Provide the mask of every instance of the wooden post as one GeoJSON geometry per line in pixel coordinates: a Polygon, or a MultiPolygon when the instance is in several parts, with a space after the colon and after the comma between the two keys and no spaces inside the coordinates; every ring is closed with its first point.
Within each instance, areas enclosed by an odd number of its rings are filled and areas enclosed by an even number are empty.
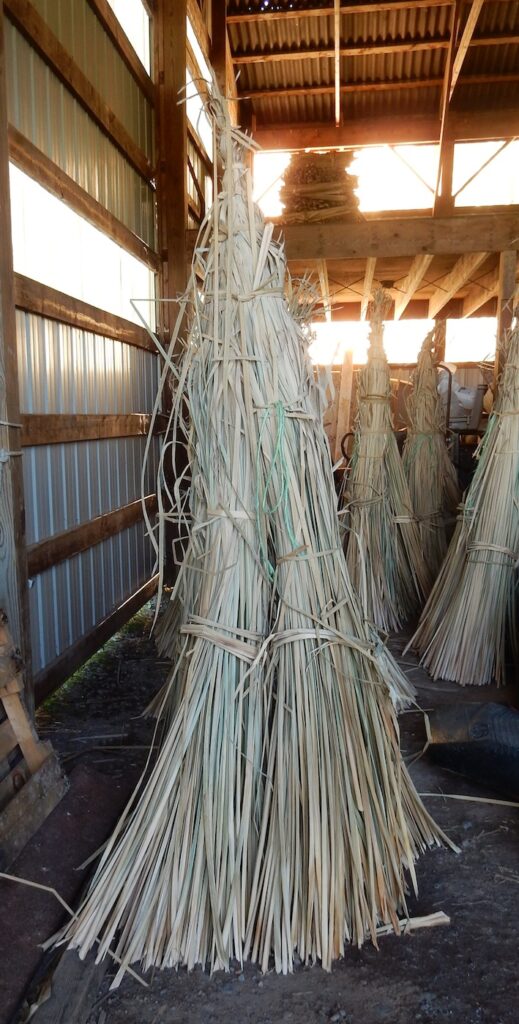
{"type": "Polygon", "coordinates": [[[435,345],[435,355],[438,362],[445,362],[446,346],[446,322],[445,318],[436,317],[435,320],[435,335],[434,339],[435,345]]]}
{"type": "Polygon", "coordinates": [[[14,282],[11,231],[8,148],[8,129],[3,21],[0,15],[0,270],[0,606],[5,609],[14,643],[21,653],[25,670],[26,699],[28,710],[33,712],[33,697],[31,683],[28,601],[22,461],[20,446],[21,437],[14,295],[14,282]]]}
{"type": "Polygon", "coordinates": [[[223,95],[227,94],[227,28],[226,3],[221,0],[212,0],[211,9],[211,47],[210,56],[211,64],[215,74],[218,85],[223,95]]]}
{"type": "Polygon", "coordinates": [[[516,287],[517,254],[515,250],[506,250],[500,253],[499,268],[497,317],[495,376],[496,385],[501,373],[506,355],[506,336],[512,325],[514,296],[516,287]]]}
{"type": "Polygon", "coordinates": [[[338,402],[337,427],[335,441],[335,446],[334,461],[336,462],[342,457],[341,441],[345,434],[349,432],[351,413],[351,405],[353,374],[353,356],[351,350],[345,350],[341,373],[341,378],[338,402]]]}

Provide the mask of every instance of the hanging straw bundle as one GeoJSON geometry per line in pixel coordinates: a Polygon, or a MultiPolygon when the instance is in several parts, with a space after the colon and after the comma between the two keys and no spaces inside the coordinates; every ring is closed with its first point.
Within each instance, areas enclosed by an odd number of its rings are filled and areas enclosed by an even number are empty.
{"type": "Polygon", "coordinates": [[[195,322],[181,364],[171,421],[173,441],[187,437],[191,468],[191,503],[188,517],[179,486],[172,495],[171,517],[189,521],[189,544],[176,592],[180,652],[164,700],[177,690],[157,761],[135,792],[102,858],[89,893],[64,938],[83,955],[99,939],[99,959],[113,944],[121,963],[116,985],[128,964],[140,960],[145,967],[207,964],[217,969],[250,955],[267,970],[272,954],[277,971],[291,971],[295,950],[306,963],[319,958],[327,970],[349,941],[361,944],[384,921],[399,930],[398,912],[405,907],[405,868],[416,886],[413,863],[420,849],[442,839],[415,791],[400,756],[397,727],[389,687],[404,693],[406,683],[388,652],[364,624],[342,557],[331,466],[321,419],[320,397],[305,355],[304,337],[284,298],[284,252],[252,202],[250,177],[241,160],[246,139],[230,126],[226,109],[214,101],[225,165],[224,188],[200,237],[195,255],[205,278],[201,296],[191,275],[195,322]],[[186,397],[191,421],[182,424],[186,397]]]}
{"type": "Polygon", "coordinates": [[[419,354],[416,370],[413,376],[413,390],[407,402],[407,410],[410,422],[403,453],[403,466],[409,489],[413,509],[418,519],[423,554],[432,579],[436,579],[447,550],[446,517],[452,517],[459,502],[460,496],[455,469],[449,457],[445,439],[445,423],[437,387],[437,372],[435,362],[435,345],[438,328],[436,327],[426,336],[419,354]]]}
{"type": "Polygon", "coordinates": [[[516,324],[509,341],[507,359],[500,383],[497,402],[477,454],[478,464],[471,484],[466,494],[457,526],[440,573],[423,612],[417,629],[408,646],[420,653],[422,662],[433,677],[453,680],[463,685],[481,685],[504,682],[507,644],[517,659],[519,640],[517,613],[517,593],[519,549],[519,328],[516,324]]]}
{"type": "Polygon", "coordinates": [[[368,360],[360,375],[358,395],[358,409],[350,471],[345,481],[344,500],[346,511],[346,557],[351,580],[360,598],[365,618],[386,632],[399,629],[420,607],[430,588],[431,580],[423,556],[418,526],[392,427],[390,405],[390,373],[383,346],[383,317],[389,301],[388,295],[379,288],[373,302],[368,360]]]}

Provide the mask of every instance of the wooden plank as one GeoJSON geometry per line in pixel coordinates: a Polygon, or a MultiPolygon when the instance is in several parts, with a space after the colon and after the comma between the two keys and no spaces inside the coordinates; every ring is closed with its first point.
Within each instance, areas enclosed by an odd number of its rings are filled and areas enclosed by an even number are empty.
{"type": "Polygon", "coordinates": [[[495,380],[497,385],[505,361],[507,349],[507,334],[512,325],[516,287],[517,263],[517,253],[514,248],[501,252],[499,262],[498,301],[497,306],[497,329],[496,333],[497,341],[495,368],[495,380]]]}
{"type": "Polygon", "coordinates": [[[363,284],[363,294],[361,304],[361,310],[360,317],[361,321],[365,321],[366,317],[371,295],[376,264],[376,257],[367,257],[366,266],[363,284]]]}
{"type": "Polygon", "coordinates": [[[469,317],[491,298],[497,294],[499,281],[499,268],[497,265],[495,268],[481,277],[471,285],[463,302],[462,317],[469,317]]]}
{"type": "MultiPolygon", "coordinates": [[[[344,225],[335,223],[325,224],[281,225],[288,260],[303,261],[321,259],[366,259],[371,256],[382,257],[413,257],[418,254],[441,255],[455,255],[479,251],[483,239],[489,251],[496,252],[519,248],[519,212],[495,212],[488,214],[461,214],[450,217],[422,217],[372,219],[357,223],[349,223],[346,231],[344,225]]],[[[189,232],[189,240],[192,247],[196,236],[195,232],[189,232]]]]}
{"type": "Polygon", "coordinates": [[[0,763],[17,747],[18,743],[9,719],[7,718],[0,723],[0,763]]]}
{"type": "Polygon", "coordinates": [[[66,650],[35,676],[35,689],[36,703],[39,704],[44,700],[90,657],[148,601],[156,591],[158,583],[158,574],[157,574],[77,642],[66,650]]]}
{"type": "Polygon", "coordinates": [[[0,469],[0,605],[5,611],[15,646],[20,650],[27,675],[27,705],[32,713],[33,698],[30,686],[30,636],[25,539],[25,513],[22,464],[20,453],[20,428],[19,389],[11,231],[6,77],[3,20],[0,16],[0,288],[0,448],[4,453],[0,469]]]}
{"type": "Polygon", "coordinates": [[[429,318],[434,318],[447,303],[467,282],[471,276],[488,257],[488,252],[467,253],[459,258],[452,270],[446,275],[429,300],[429,318]]]}
{"type": "MultiPolygon", "coordinates": [[[[272,23],[276,21],[300,20],[313,18],[330,16],[334,15],[334,6],[327,5],[322,7],[306,8],[293,7],[282,11],[254,12],[245,10],[241,12],[229,13],[227,17],[228,23],[240,25],[247,23],[272,23]]],[[[340,11],[341,15],[369,14],[397,10],[416,10],[450,6],[451,0],[386,0],[381,3],[372,2],[346,5],[340,3],[340,11]]]]}
{"type": "Polygon", "coordinates": [[[145,328],[123,318],[107,312],[64,293],[15,272],[14,279],[14,295],[16,308],[53,320],[152,352],[157,353],[156,346],[145,328]]]}
{"type": "MultiPolygon", "coordinates": [[[[438,36],[434,38],[405,40],[387,40],[368,43],[361,43],[340,47],[340,58],[350,58],[416,52],[431,52],[449,48],[450,37],[438,36]]],[[[336,50],[330,45],[321,45],[302,48],[284,47],[275,50],[267,49],[259,51],[233,51],[233,60],[235,64],[246,65],[273,63],[283,63],[307,60],[334,60],[336,50]]],[[[473,37],[469,45],[477,47],[516,45],[519,40],[519,35],[503,33],[473,37]]]]}
{"type": "Polygon", "coordinates": [[[160,259],[150,246],[113,215],[16,129],[10,125],[9,130],[9,155],[11,160],[27,174],[60,199],[64,201],[77,213],[106,234],[122,247],[154,270],[158,269],[160,259]]]}
{"type": "MultiPolygon", "coordinates": [[[[84,1024],[98,1003],[101,984],[111,962],[107,955],[100,963],[96,963],[96,949],[92,950],[85,958],[80,959],[76,950],[65,949],[62,945],[58,951],[59,961],[52,974],[50,996],[38,1008],[31,1018],[33,1024],[84,1024]]],[[[102,1014],[96,1019],[101,1022],[107,1019],[102,1014]]]]}
{"type": "MultiPolygon", "coordinates": [[[[320,123],[286,125],[258,125],[253,132],[254,139],[263,149],[288,151],[304,149],[320,149],[405,144],[438,143],[440,135],[440,121],[435,115],[411,115],[397,118],[391,116],[351,119],[339,127],[320,123]]],[[[476,141],[513,138],[519,134],[519,112],[517,106],[497,109],[481,109],[477,112],[471,111],[450,111],[447,136],[454,141],[476,141]]]]}
{"type": "Polygon", "coordinates": [[[338,401],[337,426],[335,440],[335,446],[334,461],[336,462],[342,457],[341,439],[349,432],[351,415],[351,404],[353,377],[353,358],[352,351],[347,349],[344,354],[341,372],[341,378],[338,401]]]}
{"type": "Polygon", "coordinates": [[[94,12],[118,53],[122,58],[145,97],[151,105],[155,106],[155,85],[129,40],[120,23],[107,0],[86,0],[94,12]]]}
{"type": "Polygon", "coordinates": [[[226,4],[221,2],[221,0],[211,0],[211,36],[210,63],[215,74],[218,85],[223,94],[226,95],[227,77],[227,37],[226,4]]]}
{"type": "Polygon", "coordinates": [[[472,0],[468,16],[464,26],[462,35],[459,43],[457,47],[453,64],[448,97],[449,103],[452,97],[455,87],[460,75],[463,64],[469,47],[472,41],[475,29],[484,1],[485,0],[472,0]]]}
{"type": "Polygon", "coordinates": [[[0,814],[0,870],[6,871],[29,840],[40,827],[68,790],[68,782],[64,776],[55,754],[51,752],[40,768],[16,793],[0,814]]]}
{"type": "Polygon", "coordinates": [[[26,711],[21,702],[20,695],[16,693],[2,696],[3,706],[31,776],[36,773],[49,755],[49,746],[39,741],[34,732],[26,711]]]}
{"type": "Polygon", "coordinates": [[[335,0],[334,7],[334,87],[335,109],[335,121],[336,127],[340,127],[341,119],[341,77],[340,73],[341,61],[341,9],[340,0],[335,0]]]}
{"type": "Polygon", "coordinates": [[[415,257],[408,274],[402,282],[398,282],[398,288],[401,293],[395,300],[394,320],[399,320],[422,282],[425,275],[434,257],[430,254],[425,253],[415,257]]]}
{"type": "Polygon", "coordinates": [[[145,153],[133,139],[105,101],[65,49],[35,8],[28,0],[4,0],[4,10],[8,17],[60,80],[145,180],[150,181],[153,177],[153,169],[145,153]]]}
{"type": "MultiPolygon", "coordinates": [[[[21,443],[23,447],[62,443],[66,443],[107,438],[142,436],[147,434],[151,423],[151,414],[133,413],[131,414],[21,414],[21,443]]],[[[166,417],[161,416],[156,419],[157,433],[161,433],[165,428],[166,417]]]]}
{"type": "MultiPolygon", "coordinates": [[[[142,520],[144,514],[141,498],[126,505],[96,517],[80,525],[29,546],[27,551],[29,576],[33,577],[69,558],[98,544],[142,520]]],[[[150,517],[157,511],[157,498],[155,494],[145,497],[146,510],[150,517]]]]}

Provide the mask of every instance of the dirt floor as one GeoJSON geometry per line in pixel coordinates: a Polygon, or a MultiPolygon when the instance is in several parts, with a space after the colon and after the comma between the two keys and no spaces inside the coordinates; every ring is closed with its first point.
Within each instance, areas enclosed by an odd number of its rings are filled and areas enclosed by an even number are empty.
{"type": "MultiPolygon", "coordinates": [[[[348,949],[329,975],[318,968],[299,968],[290,976],[263,975],[250,964],[211,977],[203,972],[168,971],[146,976],[147,989],[128,976],[118,990],[110,992],[111,967],[98,987],[94,986],[78,1024],[245,1024],[410,1024],[417,1021],[427,1024],[519,1024],[517,994],[517,922],[519,915],[519,812],[514,806],[446,798],[442,794],[493,798],[493,793],[435,765],[426,754],[410,766],[415,782],[425,801],[442,827],[462,850],[458,855],[442,848],[425,853],[418,865],[419,894],[408,901],[411,916],[443,911],[451,917],[449,925],[380,940],[380,948],[348,949]]],[[[39,712],[39,729],[57,747],[67,767],[98,780],[101,775],[115,791],[129,791],[142,768],[153,725],[138,715],[166,676],[168,665],[156,658],[152,643],[146,638],[149,610],[141,615],[39,712]]],[[[463,690],[445,683],[434,685],[409,655],[403,660],[418,690],[423,710],[458,700],[496,699],[495,691],[463,690]]],[[[424,747],[425,735],[423,713],[414,710],[401,716],[402,748],[409,762],[424,747]]],[[[24,1008],[36,997],[34,984],[24,1008]]],[[[499,693],[498,700],[509,699],[511,694],[499,693]]],[[[20,1013],[10,1020],[23,1021],[20,1013]]],[[[396,640],[396,654],[403,644],[396,640]]]]}

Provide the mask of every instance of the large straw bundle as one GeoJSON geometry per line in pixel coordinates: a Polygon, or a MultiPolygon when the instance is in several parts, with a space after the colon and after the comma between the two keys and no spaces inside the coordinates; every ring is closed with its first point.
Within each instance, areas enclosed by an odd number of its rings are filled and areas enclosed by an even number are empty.
{"type": "Polygon", "coordinates": [[[360,597],[365,618],[383,631],[398,630],[420,607],[432,584],[423,556],[418,526],[392,427],[390,404],[390,373],[383,346],[383,318],[389,299],[383,291],[378,290],[373,304],[367,365],[360,372],[358,395],[358,409],[350,471],[345,481],[344,496],[347,532],[345,536],[347,565],[353,585],[360,597]]]}
{"type": "Polygon", "coordinates": [[[453,680],[463,685],[488,684],[494,679],[499,683],[504,681],[507,646],[517,655],[519,635],[517,616],[517,570],[519,555],[519,328],[517,324],[510,337],[507,359],[500,383],[497,402],[478,452],[478,463],[473,480],[465,496],[461,514],[444,563],[409,647],[420,651],[421,660],[433,677],[453,680]]]}
{"type": "MultiPolygon", "coordinates": [[[[405,868],[415,885],[414,860],[419,850],[441,838],[413,787],[400,756],[395,715],[387,686],[405,686],[392,657],[363,623],[341,553],[332,472],[320,416],[319,397],[304,351],[303,336],[284,299],[285,256],[251,199],[251,182],[240,157],[244,140],[218,106],[225,166],[224,188],[196,249],[204,274],[203,297],[192,274],[195,322],[180,368],[171,424],[179,437],[185,397],[190,410],[189,447],[192,471],[190,541],[177,594],[182,645],[171,683],[180,691],[156,764],[135,793],[101,861],[87,898],[65,936],[84,955],[98,937],[101,958],[114,940],[122,971],[133,961],[162,966],[211,962],[212,967],[228,967],[230,958],[252,955],[266,970],[272,953],[277,971],[291,970],[295,949],[306,963],[319,958],[326,969],[343,952],[345,940],[360,943],[383,921],[398,927],[397,914],[405,905],[405,868]]],[[[181,519],[186,518],[179,490],[172,496],[181,519]]]]}
{"type": "Polygon", "coordinates": [[[409,489],[413,509],[418,519],[423,553],[432,578],[436,579],[447,550],[446,519],[452,517],[459,502],[460,496],[455,469],[449,457],[445,439],[445,423],[437,387],[437,371],[435,363],[435,338],[438,328],[434,327],[424,340],[413,377],[413,390],[407,402],[409,425],[403,455],[403,466],[409,489]]]}
{"type": "Polygon", "coordinates": [[[283,177],[283,185],[280,192],[280,198],[284,205],[283,222],[288,223],[355,220],[360,220],[359,200],[355,192],[358,182],[356,177],[345,172],[352,160],[354,154],[345,152],[329,152],[325,153],[307,152],[300,152],[293,155],[283,177]]]}

